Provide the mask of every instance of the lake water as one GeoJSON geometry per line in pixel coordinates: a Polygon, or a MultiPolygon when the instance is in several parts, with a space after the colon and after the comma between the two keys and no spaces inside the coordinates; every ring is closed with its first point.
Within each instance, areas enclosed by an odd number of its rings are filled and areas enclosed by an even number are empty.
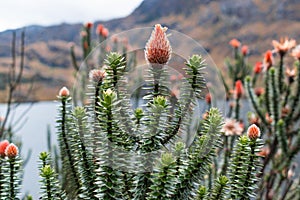
{"type": "MultiPolygon", "coordinates": [[[[35,200],[39,198],[39,191],[40,186],[39,181],[38,158],[41,151],[47,151],[47,127],[49,124],[52,132],[52,141],[56,143],[55,124],[56,116],[57,112],[58,102],[39,102],[32,105],[32,106],[25,115],[23,119],[26,120],[23,127],[20,128],[16,133],[20,138],[23,144],[22,151],[22,155],[24,159],[27,155],[29,149],[33,150],[29,161],[24,169],[24,180],[22,186],[22,194],[28,193],[32,195],[35,200]]],[[[12,122],[13,124],[17,123],[18,118],[29,108],[31,104],[23,103],[10,115],[14,118],[12,122]]],[[[0,114],[3,115],[6,107],[3,103],[0,106],[0,114]]]]}

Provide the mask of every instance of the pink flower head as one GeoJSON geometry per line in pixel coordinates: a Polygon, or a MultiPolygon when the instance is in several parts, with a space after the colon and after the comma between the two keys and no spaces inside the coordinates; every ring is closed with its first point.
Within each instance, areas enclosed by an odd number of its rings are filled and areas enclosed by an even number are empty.
{"type": "Polygon", "coordinates": [[[149,40],[148,41],[145,48],[145,55],[146,59],[149,63],[156,64],[166,64],[170,60],[172,51],[169,41],[166,34],[167,28],[163,27],[159,24],[157,24],[154,29],[149,40]]]}
{"type": "Polygon", "coordinates": [[[228,43],[234,48],[238,48],[241,44],[238,40],[234,38],[235,39],[233,39],[228,43]]]}
{"type": "Polygon", "coordinates": [[[280,38],[280,41],[273,40],[272,43],[276,52],[277,52],[281,55],[283,55],[288,51],[296,46],[296,41],[293,39],[288,39],[287,37],[285,38],[280,38]]]}
{"type": "Polygon", "coordinates": [[[249,53],[249,49],[247,45],[243,45],[241,49],[241,51],[243,55],[244,56],[245,56],[249,53]]]}
{"type": "Polygon", "coordinates": [[[244,129],[243,128],[238,121],[234,120],[236,119],[227,118],[226,120],[225,118],[225,123],[222,128],[221,131],[222,132],[224,132],[225,136],[241,135],[244,129]]]}
{"type": "Polygon", "coordinates": [[[102,81],[106,75],[105,71],[97,69],[93,69],[95,70],[91,70],[89,74],[90,79],[94,82],[97,83],[102,82],[102,81]]]}
{"type": "Polygon", "coordinates": [[[239,80],[237,82],[236,80],[235,87],[236,97],[238,98],[242,98],[241,97],[243,94],[243,87],[242,82],[243,81],[239,80]]]}
{"type": "Polygon", "coordinates": [[[300,60],[300,45],[297,45],[292,51],[291,55],[296,59],[300,60]]]}
{"type": "Polygon", "coordinates": [[[255,140],[260,137],[261,133],[260,129],[259,128],[259,127],[254,124],[252,124],[252,125],[248,127],[247,134],[248,138],[252,140],[255,140]]]}
{"type": "Polygon", "coordinates": [[[69,90],[65,87],[64,87],[60,89],[59,94],[60,97],[68,97],[70,94],[69,90]]]}
{"type": "Polygon", "coordinates": [[[290,69],[291,68],[286,68],[286,69],[285,73],[288,79],[289,83],[290,83],[294,82],[296,74],[296,68],[290,69]]]}
{"type": "Polygon", "coordinates": [[[5,141],[1,141],[0,144],[0,157],[4,158],[5,156],[5,150],[9,144],[8,140],[3,140],[5,141]]]}
{"type": "Polygon", "coordinates": [[[255,74],[258,74],[262,72],[263,66],[262,62],[256,62],[256,63],[253,70],[255,74]]]}
{"type": "Polygon", "coordinates": [[[12,144],[9,144],[5,150],[5,155],[9,158],[11,159],[16,157],[17,156],[19,152],[18,148],[15,144],[11,143],[12,144]]]}

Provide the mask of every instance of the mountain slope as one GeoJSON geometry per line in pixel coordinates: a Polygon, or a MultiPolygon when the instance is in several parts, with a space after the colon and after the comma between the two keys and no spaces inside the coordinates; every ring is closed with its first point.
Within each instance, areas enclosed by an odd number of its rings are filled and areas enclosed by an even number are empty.
{"type": "MultiPolygon", "coordinates": [[[[300,33],[298,29],[300,25],[300,2],[297,0],[163,0],[144,0],[138,8],[136,8],[128,17],[106,21],[98,21],[93,24],[101,23],[109,28],[111,33],[114,33],[138,27],[147,27],[160,23],[170,28],[183,33],[191,37],[197,41],[207,49],[215,62],[219,67],[223,67],[223,61],[226,56],[231,55],[231,49],[227,42],[233,38],[237,38],[245,44],[249,45],[251,55],[250,62],[261,60],[262,53],[271,48],[271,43],[272,39],[278,39],[282,36],[288,36],[300,40],[300,33]]],[[[72,78],[72,68],[69,53],[70,42],[74,42],[78,45],[77,50],[77,55],[81,56],[80,49],[80,37],[79,33],[82,25],[78,24],[62,24],[48,27],[36,26],[26,27],[26,70],[25,74],[38,74],[37,82],[48,90],[49,96],[42,96],[46,99],[51,97],[55,97],[54,92],[56,92],[62,84],[70,85],[72,78]],[[52,82],[51,86],[48,82],[52,82]]],[[[0,73],[4,73],[6,68],[10,63],[10,53],[11,31],[0,32],[0,73]]],[[[44,89],[37,89],[37,96],[33,97],[39,99],[44,89]]],[[[17,30],[18,34],[21,30],[17,30]]]]}

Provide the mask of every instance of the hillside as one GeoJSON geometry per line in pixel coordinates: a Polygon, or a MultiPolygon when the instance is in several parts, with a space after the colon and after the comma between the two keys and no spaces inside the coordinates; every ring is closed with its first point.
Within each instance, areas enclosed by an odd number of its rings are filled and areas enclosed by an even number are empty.
{"type": "MultiPolygon", "coordinates": [[[[100,21],[94,22],[95,25],[101,23],[108,27],[111,33],[116,33],[121,31],[139,27],[147,27],[160,23],[172,29],[183,33],[191,37],[200,43],[210,54],[216,64],[221,68],[225,57],[231,55],[231,49],[227,42],[233,38],[237,38],[249,46],[251,55],[250,62],[254,62],[261,59],[262,53],[271,48],[271,43],[272,39],[279,39],[279,37],[286,36],[294,38],[300,41],[300,33],[298,27],[300,27],[300,2],[297,0],[185,0],[144,0],[138,8],[136,8],[128,17],[106,21],[100,21]]],[[[81,55],[80,46],[80,37],[79,33],[82,25],[78,24],[62,24],[48,27],[36,26],[31,26],[26,28],[26,59],[25,78],[32,79],[30,78],[34,73],[35,93],[30,100],[40,99],[51,99],[62,85],[72,85],[73,70],[69,54],[70,42],[75,42],[76,46],[76,53],[79,59],[81,55]]],[[[0,33],[0,78],[5,79],[4,74],[11,62],[10,55],[11,31],[5,31],[0,33]]],[[[5,86],[1,85],[0,89],[4,90],[5,86]]],[[[16,33],[20,35],[20,28],[16,33]]],[[[3,99],[3,94],[0,98],[3,99]]]]}

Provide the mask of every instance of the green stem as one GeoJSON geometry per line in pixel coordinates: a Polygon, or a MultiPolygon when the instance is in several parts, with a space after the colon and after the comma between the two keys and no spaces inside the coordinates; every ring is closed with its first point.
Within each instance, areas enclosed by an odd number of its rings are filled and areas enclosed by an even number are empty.
{"type": "Polygon", "coordinates": [[[92,193],[93,195],[94,189],[95,177],[92,171],[93,169],[88,159],[87,150],[85,145],[83,141],[84,135],[84,133],[82,119],[77,119],[78,126],[79,130],[79,137],[82,155],[83,164],[84,168],[83,168],[86,174],[87,174],[85,182],[86,181],[88,184],[88,188],[85,189],[88,190],[89,198],[93,199],[97,199],[93,196],[91,196],[92,193]]]}
{"type": "Polygon", "coordinates": [[[276,125],[279,119],[279,113],[278,109],[279,105],[278,106],[279,102],[279,98],[278,98],[280,93],[278,93],[275,77],[275,69],[271,68],[273,69],[269,70],[271,74],[271,80],[272,92],[272,96],[273,104],[272,102],[273,108],[273,114],[272,112],[274,119],[275,124],[274,122],[275,131],[276,129],[276,125]]]}
{"type": "Polygon", "coordinates": [[[2,198],[3,186],[2,185],[4,180],[4,176],[2,171],[2,167],[3,161],[1,157],[0,158],[0,200],[2,198]]]}
{"type": "Polygon", "coordinates": [[[289,96],[290,96],[291,88],[290,90],[291,84],[289,81],[286,94],[284,100],[283,107],[285,107],[287,105],[289,96]]]}
{"type": "MultiPolygon", "coordinates": [[[[102,83],[103,82],[99,82],[99,84],[98,82],[95,88],[95,94],[94,99],[95,97],[94,108],[94,115],[95,113],[94,121],[95,125],[94,123],[94,137],[96,137],[98,132],[99,132],[99,127],[97,126],[99,121],[99,113],[100,109],[99,104],[101,98],[100,94],[100,90],[102,83]]],[[[97,142],[95,139],[93,143],[94,145],[94,152],[96,151],[97,143],[97,142]]]]}
{"type": "Polygon", "coordinates": [[[283,85],[283,62],[284,54],[280,54],[280,58],[279,71],[278,81],[279,91],[280,95],[282,93],[283,85]]]}
{"type": "MultiPolygon", "coordinates": [[[[247,189],[252,186],[250,185],[249,185],[253,171],[255,165],[254,161],[255,157],[256,141],[250,141],[251,154],[250,156],[247,172],[245,178],[246,182],[244,186],[244,188],[248,188],[247,189]]],[[[248,200],[246,199],[247,193],[248,191],[246,190],[241,191],[243,192],[241,200],[248,200]]]]}
{"type": "Polygon", "coordinates": [[[257,79],[258,75],[258,74],[255,73],[253,78],[252,81],[252,86],[254,87],[256,84],[257,79]]]}
{"type": "Polygon", "coordinates": [[[224,152],[225,150],[224,157],[224,163],[222,167],[221,174],[222,175],[226,175],[228,165],[228,161],[230,154],[228,144],[228,136],[224,136],[224,152]]]}
{"type": "Polygon", "coordinates": [[[235,113],[235,118],[238,122],[239,121],[239,117],[240,107],[240,97],[238,97],[236,98],[235,113]]]}
{"type": "Polygon", "coordinates": [[[9,159],[10,173],[10,199],[14,200],[16,195],[15,192],[14,183],[15,179],[14,181],[15,172],[14,169],[15,171],[15,165],[14,167],[15,161],[15,159],[13,158],[11,159],[9,159]]]}
{"type": "Polygon", "coordinates": [[[264,115],[262,114],[261,110],[260,110],[256,100],[255,99],[254,94],[252,90],[250,85],[250,81],[246,81],[246,88],[248,92],[250,99],[252,105],[254,109],[264,124],[268,127],[269,125],[266,120],[264,115]]]}
{"type": "Polygon", "coordinates": [[[271,111],[270,106],[270,99],[269,95],[270,91],[269,86],[269,71],[267,71],[265,81],[265,86],[266,90],[265,95],[265,103],[267,110],[267,111],[270,115],[270,109],[271,111]]]}
{"type": "Polygon", "coordinates": [[[75,168],[75,164],[73,160],[73,159],[69,145],[68,140],[67,142],[66,131],[66,103],[67,99],[65,98],[63,98],[62,101],[62,119],[61,123],[62,131],[62,136],[65,147],[65,148],[67,155],[69,163],[71,170],[71,172],[74,178],[77,188],[81,187],[80,186],[79,182],[75,168]]]}
{"type": "Polygon", "coordinates": [[[151,66],[153,71],[154,80],[152,81],[154,81],[153,90],[153,97],[157,97],[160,93],[159,89],[160,91],[160,88],[159,87],[161,74],[162,72],[162,66],[158,66],[154,65],[155,66],[151,66]]]}
{"type": "Polygon", "coordinates": [[[300,99],[300,59],[299,59],[297,67],[298,67],[297,70],[298,74],[297,75],[297,89],[296,94],[291,106],[291,110],[289,114],[286,119],[286,124],[289,124],[290,120],[291,120],[296,109],[300,99]]]}
{"type": "Polygon", "coordinates": [[[52,198],[51,191],[51,187],[50,183],[51,183],[49,178],[47,175],[46,181],[47,187],[46,185],[47,189],[47,196],[48,200],[51,200],[52,198]]]}

